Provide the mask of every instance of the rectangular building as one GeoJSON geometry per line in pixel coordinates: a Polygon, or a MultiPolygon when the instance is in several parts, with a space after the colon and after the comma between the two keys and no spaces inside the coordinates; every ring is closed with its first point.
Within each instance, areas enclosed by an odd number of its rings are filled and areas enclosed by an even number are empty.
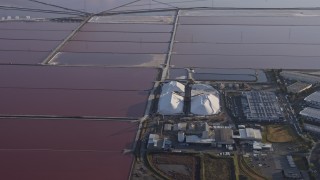
{"type": "Polygon", "coordinates": [[[279,121],[283,119],[283,117],[281,109],[279,105],[277,96],[272,92],[265,92],[251,91],[249,92],[243,92],[241,102],[242,100],[242,105],[243,113],[247,121],[255,121],[264,122],[279,121]]]}
{"type": "Polygon", "coordinates": [[[312,124],[304,123],[304,129],[311,132],[315,133],[320,134],[320,126],[317,126],[312,124]]]}
{"type": "Polygon", "coordinates": [[[291,71],[283,71],[279,74],[286,79],[300,81],[304,82],[309,83],[315,84],[320,82],[320,77],[318,76],[307,74],[301,73],[303,72],[291,71]]]}
{"type": "Polygon", "coordinates": [[[307,107],[308,108],[304,108],[299,114],[304,117],[308,119],[309,120],[320,123],[320,110],[318,109],[307,107]]]}
{"type": "Polygon", "coordinates": [[[320,108],[320,91],[316,91],[318,92],[315,92],[308,96],[304,99],[309,105],[315,107],[320,108]]]}
{"type": "Polygon", "coordinates": [[[292,84],[287,87],[287,91],[290,93],[297,94],[302,92],[312,87],[312,84],[308,83],[298,82],[296,82],[292,84]]]}

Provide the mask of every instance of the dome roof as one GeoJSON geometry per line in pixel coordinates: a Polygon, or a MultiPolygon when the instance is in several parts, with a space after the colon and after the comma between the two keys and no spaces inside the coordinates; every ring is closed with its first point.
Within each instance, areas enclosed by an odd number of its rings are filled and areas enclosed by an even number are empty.
{"type": "Polygon", "coordinates": [[[164,94],[161,94],[158,105],[158,113],[165,115],[170,115],[179,114],[183,113],[183,108],[184,100],[183,96],[181,96],[173,92],[168,92],[164,94]]]}
{"type": "Polygon", "coordinates": [[[213,94],[201,94],[191,98],[191,113],[198,115],[211,115],[216,114],[220,112],[220,102],[219,97],[213,94]]]}

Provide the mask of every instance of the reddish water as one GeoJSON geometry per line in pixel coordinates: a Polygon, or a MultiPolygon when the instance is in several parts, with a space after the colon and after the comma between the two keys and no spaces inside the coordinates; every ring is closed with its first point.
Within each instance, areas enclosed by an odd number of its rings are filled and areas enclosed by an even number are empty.
{"type": "Polygon", "coordinates": [[[93,31],[98,32],[102,31],[119,32],[146,32],[150,33],[151,32],[172,32],[174,26],[170,25],[150,24],[109,24],[91,23],[87,23],[82,27],[81,31],[93,31]]]}
{"type": "Polygon", "coordinates": [[[134,1],[135,0],[115,0],[117,1],[111,0],[67,0],[69,1],[61,0],[43,0],[40,2],[45,2],[51,4],[60,6],[72,9],[80,10],[82,11],[96,13],[108,10],[108,9],[112,9],[134,1]]]}
{"type": "Polygon", "coordinates": [[[107,66],[111,67],[118,66],[147,66],[158,67],[165,62],[166,55],[164,54],[117,54],[109,53],[111,54],[103,53],[62,53],[58,55],[54,61],[55,63],[67,65],[90,65],[107,66]]]}
{"type": "Polygon", "coordinates": [[[2,119],[0,122],[0,149],[0,179],[20,180],[22,179],[29,180],[58,180],[84,180],[91,179],[95,180],[114,179],[127,179],[130,171],[132,160],[132,155],[122,155],[123,149],[131,147],[137,128],[137,123],[110,121],[74,120],[47,120],[41,119],[37,120],[27,119],[2,119]]]}
{"type": "Polygon", "coordinates": [[[126,117],[139,117],[143,116],[149,93],[142,91],[113,91],[91,90],[65,90],[43,89],[26,89],[0,88],[1,99],[0,104],[0,114],[5,115],[47,115],[70,116],[81,116],[126,117]]]}
{"type": "Polygon", "coordinates": [[[129,33],[109,32],[80,32],[78,33],[77,33],[73,39],[74,40],[87,41],[114,41],[119,42],[123,41],[134,42],[170,42],[171,33],[129,33]]]}
{"type": "Polygon", "coordinates": [[[157,78],[159,70],[151,68],[111,68],[89,67],[66,67],[44,66],[11,66],[0,66],[0,87],[38,88],[78,89],[121,90],[148,90],[153,87],[153,83],[157,78]]]}
{"type": "Polygon", "coordinates": [[[187,79],[188,75],[188,71],[184,69],[177,69],[171,68],[169,71],[169,79],[187,79]]]}
{"type": "Polygon", "coordinates": [[[176,67],[201,67],[224,68],[253,68],[298,69],[312,69],[316,67],[320,67],[319,57],[320,39],[319,16],[280,16],[268,14],[254,16],[254,10],[252,14],[238,17],[234,15],[222,16],[217,15],[213,16],[183,16],[179,18],[179,24],[176,36],[177,43],[175,43],[173,52],[177,53],[173,55],[171,63],[176,67]]]}
{"type": "Polygon", "coordinates": [[[13,64],[35,64],[40,63],[48,56],[49,52],[39,52],[33,51],[35,52],[25,51],[0,51],[0,63],[13,64]]]}
{"type": "Polygon", "coordinates": [[[295,44],[297,43],[310,44],[320,44],[320,26],[256,26],[234,25],[180,25],[177,32],[176,37],[177,42],[197,42],[232,43],[257,43],[261,44],[272,43],[295,44]]]}
{"type": "Polygon", "coordinates": [[[79,24],[77,23],[64,23],[46,22],[1,22],[0,25],[0,29],[19,30],[49,30],[56,31],[69,31],[73,30],[78,27],[79,24]]]}
{"type": "Polygon", "coordinates": [[[94,42],[74,41],[70,41],[63,47],[62,51],[65,52],[95,52],[116,53],[149,53],[147,54],[167,53],[169,47],[168,43],[143,43],[115,42],[94,42]]]}
{"type": "Polygon", "coordinates": [[[16,30],[0,30],[0,39],[15,39],[20,40],[18,39],[41,40],[59,40],[61,41],[65,39],[71,32],[72,31],[40,31],[32,30],[34,31],[16,30]]]}
{"type": "Polygon", "coordinates": [[[295,16],[283,17],[276,16],[272,17],[253,17],[255,16],[249,17],[237,17],[233,16],[229,17],[218,17],[220,16],[212,17],[208,16],[206,17],[200,16],[202,17],[194,17],[190,16],[188,17],[180,17],[179,19],[179,23],[182,24],[192,24],[197,25],[202,24],[223,25],[279,25],[283,26],[288,25],[312,25],[310,26],[320,25],[320,17],[318,16],[313,17],[307,16],[300,16],[293,17],[295,16]]]}
{"type": "Polygon", "coordinates": [[[179,54],[196,54],[203,55],[201,54],[208,55],[224,55],[255,56],[313,56],[320,56],[320,51],[318,51],[320,45],[308,44],[218,44],[196,43],[176,43],[173,51],[179,54]]]}
{"type": "Polygon", "coordinates": [[[61,41],[49,41],[31,40],[8,40],[0,39],[0,50],[13,50],[32,51],[51,51],[61,43],[61,41]]]}
{"type": "Polygon", "coordinates": [[[220,68],[247,68],[268,69],[314,69],[320,66],[319,57],[290,56],[252,56],[220,55],[173,55],[171,63],[176,67],[181,67],[179,68],[187,67],[220,68]]]}

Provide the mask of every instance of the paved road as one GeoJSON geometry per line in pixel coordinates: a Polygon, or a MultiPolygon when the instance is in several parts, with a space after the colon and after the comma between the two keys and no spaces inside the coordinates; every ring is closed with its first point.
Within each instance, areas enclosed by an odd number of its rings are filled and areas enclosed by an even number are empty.
{"type": "Polygon", "coordinates": [[[300,126],[298,119],[297,119],[294,111],[291,105],[291,104],[288,99],[284,94],[280,94],[280,100],[283,106],[283,111],[285,115],[285,116],[289,122],[299,135],[301,136],[303,132],[301,127],[300,126]]]}

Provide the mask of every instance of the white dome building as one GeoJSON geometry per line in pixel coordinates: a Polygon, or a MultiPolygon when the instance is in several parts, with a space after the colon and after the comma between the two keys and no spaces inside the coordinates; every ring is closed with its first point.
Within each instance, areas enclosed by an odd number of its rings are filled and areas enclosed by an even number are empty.
{"type": "Polygon", "coordinates": [[[173,92],[168,92],[165,94],[161,94],[159,101],[158,108],[158,113],[162,114],[163,115],[169,115],[182,114],[183,112],[184,97],[177,94],[173,92]]]}
{"type": "Polygon", "coordinates": [[[170,82],[163,84],[161,94],[164,94],[168,92],[175,92],[184,93],[185,91],[185,85],[183,85],[183,84],[176,81],[170,81],[170,82]]]}
{"type": "Polygon", "coordinates": [[[195,84],[192,86],[191,95],[192,95],[191,100],[191,113],[197,115],[201,115],[201,116],[218,114],[220,111],[220,103],[219,92],[216,90],[211,86],[204,84],[195,84]]]}
{"type": "Polygon", "coordinates": [[[218,114],[220,111],[219,97],[216,96],[212,94],[200,94],[202,95],[198,95],[191,98],[191,113],[197,115],[209,115],[218,114]]]}
{"type": "Polygon", "coordinates": [[[184,85],[180,83],[175,81],[172,81],[167,83],[163,84],[160,97],[159,99],[158,108],[158,113],[164,115],[172,115],[183,114],[184,101],[184,97],[185,87],[184,85]]]}

